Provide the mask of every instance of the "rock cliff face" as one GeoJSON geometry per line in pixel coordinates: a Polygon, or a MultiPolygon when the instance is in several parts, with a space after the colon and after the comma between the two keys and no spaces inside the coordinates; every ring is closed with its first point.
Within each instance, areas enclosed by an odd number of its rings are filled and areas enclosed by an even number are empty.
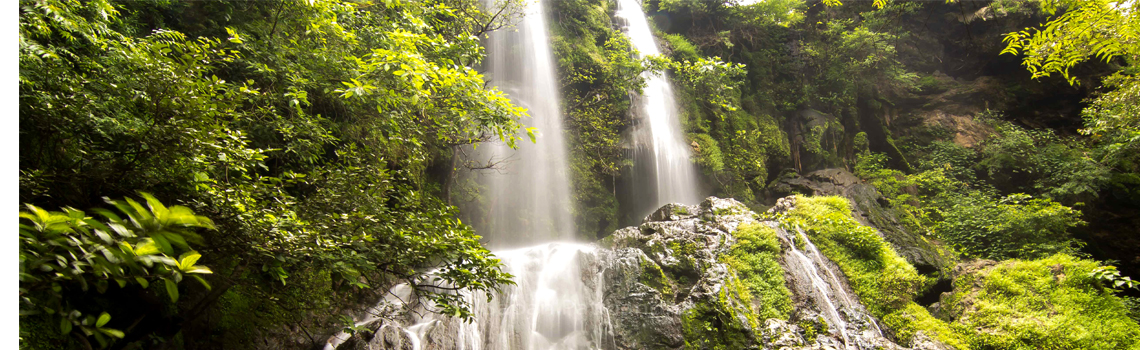
{"type": "MultiPolygon", "coordinates": [[[[450,318],[408,316],[405,305],[398,303],[411,297],[389,298],[386,304],[398,311],[361,323],[368,330],[349,337],[346,333],[330,339],[330,348],[353,349],[509,349],[513,348],[640,349],[906,349],[889,340],[889,330],[882,329],[851,290],[840,270],[817,250],[804,233],[785,230],[773,220],[764,219],[794,206],[794,197],[784,198],[766,216],[757,215],[735,200],[710,197],[696,206],[668,204],[647,217],[640,226],[623,228],[593,246],[568,245],[561,248],[533,248],[539,251],[562,249],[574,256],[565,259],[541,258],[527,264],[529,271],[546,271],[543,261],[578,265],[571,268],[558,268],[571,280],[548,292],[562,296],[543,304],[559,303],[585,295],[573,308],[554,309],[555,321],[545,320],[541,315],[519,322],[508,321],[531,316],[511,316],[509,300],[526,303],[528,273],[514,271],[520,284],[495,297],[498,304],[476,304],[477,323],[467,325],[450,318]],[[776,232],[772,256],[782,269],[790,300],[786,319],[757,317],[765,305],[749,292],[742,273],[727,262],[739,239],[737,233],[743,227],[763,227],[766,232],[776,232]],[[558,293],[578,287],[583,293],[558,293]],[[552,321],[561,327],[543,328],[552,321]]],[[[942,349],[924,337],[916,337],[916,349],[942,349]]],[[[392,295],[399,296],[404,290],[397,287],[392,295]]],[[[540,314],[532,308],[523,314],[540,314]]],[[[532,256],[548,256],[532,252],[532,256]]]]}

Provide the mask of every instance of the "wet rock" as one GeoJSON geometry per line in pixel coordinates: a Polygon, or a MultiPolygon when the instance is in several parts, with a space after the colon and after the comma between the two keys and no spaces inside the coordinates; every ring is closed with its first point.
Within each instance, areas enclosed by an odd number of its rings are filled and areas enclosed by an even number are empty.
{"type": "Polygon", "coordinates": [[[941,343],[928,336],[925,332],[919,331],[918,330],[912,338],[910,346],[913,350],[954,350],[954,348],[941,343]]]}
{"type": "MultiPolygon", "coordinates": [[[[648,217],[640,226],[619,229],[592,249],[586,248],[561,264],[577,265],[570,269],[581,286],[597,296],[586,298],[597,304],[574,306],[594,310],[583,316],[560,316],[559,320],[576,320],[585,332],[559,333],[557,328],[537,330],[540,338],[527,331],[504,327],[526,327],[506,322],[508,303],[519,294],[502,295],[479,310],[496,315],[469,325],[444,317],[382,319],[370,338],[363,335],[350,338],[339,349],[409,349],[418,342],[418,349],[446,350],[491,344],[474,338],[496,335],[514,349],[530,344],[542,349],[553,343],[606,350],[710,348],[753,349],[840,349],[845,350],[904,349],[883,335],[877,320],[870,316],[849,287],[842,273],[808,241],[797,243],[796,233],[783,230],[773,221],[759,221],[758,216],[736,200],[711,197],[696,206],[667,205],[648,217]],[[783,248],[779,260],[793,298],[791,320],[756,319],[752,297],[747,297],[737,272],[724,262],[736,240],[734,233],[743,224],[761,224],[774,228],[783,248]]],[[[777,200],[774,212],[794,209],[794,197],[777,200]]],[[[514,271],[520,285],[533,283],[538,276],[523,277],[523,271],[514,271]]],[[[541,259],[533,259],[525,269],[544,269],[541,259]]],[[[556,252],[558,248],[534,249],[537,254],[556,252]]]]}

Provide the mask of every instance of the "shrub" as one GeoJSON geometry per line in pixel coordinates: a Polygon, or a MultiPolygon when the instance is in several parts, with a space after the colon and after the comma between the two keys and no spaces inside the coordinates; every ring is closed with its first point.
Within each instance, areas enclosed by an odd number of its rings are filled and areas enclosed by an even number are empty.
{"type": "Polygon", "coordinates": [[[967,257],[994,259],[1027,258],[1039,258],[1056,253],[1073,252],[1080,243],[1069,236],[1068,229],[1085,223],[1079,219],[1080,212],[1048,199],[1033,198],[1024,194],[1009,195],[996,202],[986,196],[976,193],[963,196],[955,196],[946,207],[939,209],[943,220],[935,226],[935,232],[967,257]]]}
{"type": "Polygon", "coordinates": [[[95,339],[102,347],[124,336],[123,332],[108,325],[113,316],[98,303],[91,303],[81,298],[92,289],[104,295],[115,284],[120,289],[137,286],[146,289],[151,283],[162,284],[166,295],[174,302],[179,298],[178,284],[185,277],[193,277],[209,289],[208,283],[198,275],[213,273],[208,267],[196,264],[201,255],[191,248],[190,243],[201,243],[201,237],[193,230],[214,227],[212,221],[182,206],[166,207],[149,194],[142,193],[147,207],[131,199],[120,201],[109,200],[126,218],[105,209],[94,210],[104,219],[98,220],[79,210],[65,207],[63,212],[52,212],[27,204],[28,211],[19,212],[20,317],[45,314],[38,319],[50,318],[63,335],[68,335],[73,329],[95,339]]]}

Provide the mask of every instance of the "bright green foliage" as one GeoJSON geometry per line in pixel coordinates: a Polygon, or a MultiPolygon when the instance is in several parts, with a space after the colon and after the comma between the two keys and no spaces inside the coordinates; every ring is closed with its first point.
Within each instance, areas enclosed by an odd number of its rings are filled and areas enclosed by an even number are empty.
{"type": "Polygon", "coordinates": [[[762,320],[771,318],[788,319],[791,311],[791,292],[787,289],[783,269],[777,262],[782,251],[773,228],[760,224],[739,226],[734,233],[736,240],[727,256],[723,260],[736,274],[748,291],[754,307],[759,309],[753,312],[758,320],[762,320]]]}
{"type": "Polygon", "coordinates": [[[1101,0],[1040,0],[1040,4],[1043,12],[1049,15],[1061,14],[1039,28],[1030,28],[1017,32],[1008,33],[1003,40],[1008,45],[1001,53],[1024,54],[1023,63],[1035,78],[1046,77],[1058,72],[1071,83],[1076,84],[1077,80],[1069,74],[1069,69],[1093,57],[1106,61],[1120,56],[1135,62],[1140,56],[1140,19],[1135,15],[1140,9],[1140,4],[1129,1],[1101,0]]]}
{"type": "Polygon", "coordinates": [[[1128,313],[1120,299],[1114,296],[1112,290],[1102,287],[1099,281],[1090,275],[1099,265],[1094,261],[1082,260],[1066,255],[1056,255],[1041,260],[1004,262],[991,269],[956,278],[955,289],[946,306],[956,318],[955,327],[961,331],[969,331],[971,349],[1140,349],[1140,326],[1128,318],[1128,313]]]}
{"type": "Polygon", "coordinates": [[[213,222],[183,206],[166,207],[151,195],[142,192],[146,206],[131,199],[106,201],[118,209],[125,218],[109,210],[99,209],[95,210],[103,219],[97,220],[74,208],[64,208],[64,212],[50,212],[27,203],[27,211],[20,212],[20,309],[21,323],[26,316],[43,315],[58,321],[60,332],[65,335],[76,329],[88,337],[92,337],[103,347],[125,335],[122,330],[106,327],[112,315],[85,303],[78,303],[68,295],[93,290],[104,295],[114,283],[120,291],[137,286],[146,289],[153,283],[163,283],[172,302],[178,299],[178,284],[186,276],[193,277],[208,289],[210,285],[199,275],[213,273],[208,267],[196,264],[201,256],[189,244],[203,244],[195,229],[214,229],[213,222]]]}
{"type": "Polygon", "coordinates": [[[806,197],[797,195],[795,208],[787,214],[783,224],[790,229],[803,228],[820,251],[839,266],[850,282],[852,288],[872,313],[880,317],[904,306],[913,299],[925,282],[912,265],[896,253],[873,228],[859,224],[851,215],[849,204],[844,197],[806,197]]]}
{"type": "Polygon", "coordinates": [[[1091,271],[1088,276],[1103,282],[1110,288],[1115,290],[1126,289],[1136,289],[1140,286],[1140,282],[1133,280],[1127,276],[1121,276],[1119,270],[1114,266],[1100,266],[1091,271]]]}
{"type": "MultiPolygon", "coordinates": [[[[126,305],[107,305],[115,320],[154,317],[125,335],[143,345],[172,341],[180,328],[205,313],[230,311],[208,308],[230,287],[264,291],[256,297],[277,297],[294,288],[322,295],[299,301],[343,297],[410,279],[440,312],[467,318],[466,303],[457,296],[425,287],[444,285],[489,292],[510,280],[469,227],[455,219],[455,209],[444,201],[453,149],[475,142],[500,139],[512,144],[521,138],[517,129],[524,112],[498,91],[484,88],[484,78],[473,68],[484,56],[477,36],[514,16],[509,9],[493,19],[469,1],[404,2],[397,0],[374,3],[332,1],[177,2],[21,0],[20,131],[21,201],[42,205],[88,207],[103,195],[120,196],[142,190],[175,200],[214,219],[219,231],[204,232],[200,251],[208,257],[226,256],[225,264],[215,264],[215,291],[158,287],[167,297],[203,301],[199,304],[182,303],[171,310],[126,309],[126,305]],[[439,267],[437,275],[424,276],[429,267],[439,267]]],[[[303,308],[291,308],[293,314],[272,319],[322,324],[303,308]]],[[[190,344],[207,338],[180,337],[190,344]]]]}
{"type": "MultiPolygon", "coordinates": [[[[1115,167],[1123,172],[1140,173],[1140,111],[1140,76],[1134,75],[1116,74],[1103,80],[1103,87],[1110,90],[1092,100],[1088,107],[1081,112],[1085,122],[1085,128],[1080,132],[1101,143],[1100,158],[1104,164],[1115,167]]],[[[1140,197],[1140,193],[1132,193],[1133,198],[1140,197]]]]}
{"type": "Polygon", "coordinates": [[[678,61],[657,57],[650,57],[651,69],[663,71],[667,70],[673,74],[673,79],[682,85],[700,92],[700,96],[710,105],[727,111],[735,111],[737,107],[737,97],[739,93],[735,91],[740,77],[745,73],[744,64],[725,62],[718,57],[707,58],[699,57],[694,61],[678,61]]]}

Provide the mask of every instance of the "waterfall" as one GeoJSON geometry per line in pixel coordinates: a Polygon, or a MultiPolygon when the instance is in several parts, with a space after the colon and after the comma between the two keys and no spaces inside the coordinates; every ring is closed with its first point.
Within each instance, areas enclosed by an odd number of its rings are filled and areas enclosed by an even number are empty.
{"type": "MultiPolygon", "coordinates": [[[[596,259],[593,246],[555,241],[573,241],[574,227],[570,210],[567,152],[562,135],[562,124],[556,79],[542,3],[528,3],[519,27],[493,31],[486,43],[489,55],[483,68],[491,83],[507,93],[517,105],[527,108],[531,118],[523,123],[538,130],[537,144],[525,139],[515,150],[500,142],[483,144],[467,150],[466,161],[495,166],[485,170],[461,174],[483,189],[475,199],[461,204],[465,212],[473,214],[469,220],[504,265],[504,270],[514,276],[515,286],[505,286],[490,299],[483,294],[458,291],[471,305],[473,323],[435,313],[434,307],[422,305],[405,283],[390,289],[390,295],[369,313],[403,315],[382,324],[374,341],[387,342],[387,347],[418,350],[423,346],[433,349],[478,350],[535,349],[599,349],[609,333],[608,312],[602,302],[601,272],[588,262],[596,259]]],[[[326,349],[334,349],[350,337],[346,332],[331,338],[326,349]]],[[[359,321],[358,326],[382,321],[381,317],[372,316],[359,321]]],[[[488,9],[495,6],[494,0],[488,0],[488,9]]]]}
{"type": "MultiPolygon", "coordinates": [[[[556,74],[551,52],[544,10],[541,3],[529,3],[517,28],[505,28],[492,32],[485,42],[489,54],[484,64],[484,71],[491,84],[506,92],[516,105],[526,108],[531,118],[523,122],[528,127],[537,128],[537,143],[532,143],[525,135],[518,145],[518,149],[511,149],[501,142],[485,143],[474,148],[467,158],[484,166],[494,164],[491,168],[469,174],[484,190],[477,203],[461,204],[465,212],[474,213],[475,219],[468,220],[493,248],[508,248],[560,240],[565,241],[574,239],[574,226],[570,212],[571,204],[569,189],[567,151],[564,141],[556,74]]],[[[494,8],[496,0],[487,0],[486,8],[494,8]]]]}
{"type": "MultiPolygon", "coordinates": [[[[638,214],[646,214],[664,204],[671,203],[695,204],[701,200],[698,190],[696,169],[690,160],[690,151],[682,133],[678,110],[672,89],[664,73],[644,72],[646,84],[635,112],[638,121],[632,134],[634,169],[631,179],[638,182],[631,186],[633,205],[638,214]]],[[[638,50],[642,58],[660,53],[645,14],[637,0],[618,0],[616,15],[626,21],[626,30],[634,48],[638,50]]]]}
{"type": "MultiPolygon", "coordinates": [[[[396,348],[420,350],[422,344],[431,344],[433,349],[476,350],[542,349],[547,350],[597,349],[608,340],[612,341],[612,331],[608,311],[603,303],[602,271],[590,268],[597,259],[595,246],[569,243],[548,243],[531,247],[495,252],[504,263],[505,271],[514,275],[515,286],[506,286],[489,301],[483,294],[475,294],[465,291],[460,292],[471,304],[474,322],[465,323],[458,319],[435,313],[428,307],[416,303],[410,287],[403,283],[391,289],[392,293],[368,314],[382,314],[384,309],[405,309],[406,319],[400,320],[405,326],[396,331],[408,335],[400,340],[405,346],[396,348]]],[[[325,349],[334,349],[348,338],[348,334],[343,333],[330,340],[325,349]]],[[[356,324],[362,325],[377,321],[379,317],[368,317],[356,324]]]]}

